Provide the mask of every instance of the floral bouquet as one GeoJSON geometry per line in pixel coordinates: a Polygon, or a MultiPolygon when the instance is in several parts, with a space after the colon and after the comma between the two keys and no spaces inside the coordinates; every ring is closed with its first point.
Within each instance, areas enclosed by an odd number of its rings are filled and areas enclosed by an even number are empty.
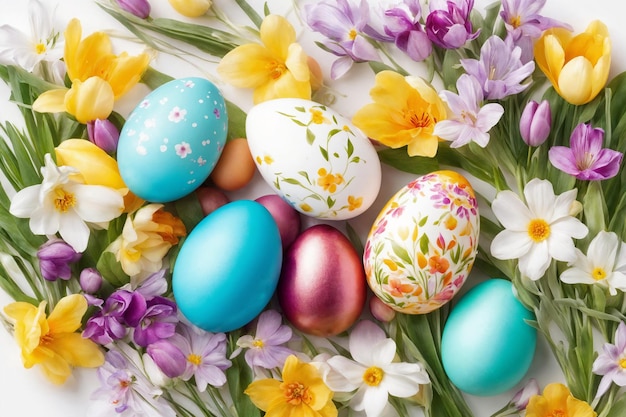
{"type": "Polygon", "coordinates": [[[624,73],[610,78],[611,44],[607,26],[596,20],[578,35],[569,24],[541,14],[546,1],[502,0],[479,10],[471,0],[316,1],[284,5],[237,0],[227,7],[207,0],[172,0],[160,6],[145,0],[98,1],[99,11],[120,28],[85,34],[78,18],[58,28],[40,0],[29,1],[32,34],[8,25],[0,26],[0,73],[23,120],[2,123],[0,209],[0,287],[15,301],[3,307],[0,319],[19,345],[24,368],[38,366],[53,384],[64,384],[75,367],[96,368],[100,384],[87,415],[172,416],[473,416],[464,394],[493,396],[517,387],[519,391],[492,416],[565,417],[618,417],[626,414],[626,240],[623,154],[626,138],[624,73]],[[546,340],[565,379],[545,386],[523,380],[534,355],[537,333],[546,340]],[[371,70],[370,103],[354,103],[350,115],[331,108],[352,74],[371,70]],[[386,168],[412,176],[372,216],[386,168]],[[172,77],[156,63],[163,55],[194,66],[203,76],[172,77]],[[477,269],[490,277],[460,296],[470,272],[477,269]],[[116,42],[140,44],[140,53],[118,52],[116,42]],[[266,195],[249,200],[249,188],[262,183],[266,195]],[[235,104],[230,95],[239,90],[250,93],[235,104]],[[333,57],[327,69],[312,56],[333,57]],[[305,44],[298,31],[315,38],[305,44]],[[364,231],[352,226],[366,218],[364,231]],[[149,94],[133,97],[143,87],[149,94]],[[132,112],[121,109],[130,100],[132,112]]]}

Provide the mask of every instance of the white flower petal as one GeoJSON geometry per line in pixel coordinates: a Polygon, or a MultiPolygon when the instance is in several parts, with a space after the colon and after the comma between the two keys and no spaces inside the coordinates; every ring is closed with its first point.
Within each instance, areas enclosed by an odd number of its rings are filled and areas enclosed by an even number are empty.
{"type": "Polygon", "coordinates": [[[56,211],[49,211],[42,208],[37,208],[32,214],[30,218],[29,225],[32,232],[37,235],[51,235],[56,234],[60,227],[60,214],[56,211]]]}
{"type": "Polygon", "coordinates": [[[522,274],[527,276],[531,280],[535,281],[541,278],[545,273],[545,272],[550,265],[552,259],[549,255],[546,241],[532,245],[530,251],[519,259],[518,265],[522,274]]]}
{"type": "MultiPolygon", "coordinates": [[[[352,391],[363,384],[363,375],[367,368],[364,366],[354,361],[339,355],[338,355],[328,359],[327,364],[336,372],[345,378],[346,384],[336,391],[348,392],[352,391]]],[[[338,380],[334,382],[341,382],[338,380]]]]}
{"type": "MultiPolygon", "coordinates": [[[[352,331],[349,338],[349,349],[352,356],[355,361],[366,366],[370,366],[378,364],[375,360],[378,356],[372,347],[378,345],[382,342],[388,340],[384,331],[376,324],[368,320],[363,320],[356,325],[352,331]]],[[[395,356],[395,342],[392,348],[395,356]]]]}
{"type": "Polygon", "coordinates": [[[13,215],[20,218],[28,218],[39,205],[39,194],[40,196],[41,185],[32,185],[21,190],[14,195],[11,201],[9,212],[13,215]]]}
{"type": "Polygon", "coordinates": [[[84,222],[76,213],[70,211],[59,217],[60,219],[59,232],[62,238],[77,252],[82,252],[87,248],[90,232],[90,230],[84,222]]]}
{"type": "Polygon", "coordinates": [[[589,272],[578,268],[569,268],[561,273],[559,277],[562,282],[569,284],[593,284],[597,282],[590,276],[589,272]]]}
{"type": "Polygon", "coordinates": [[[618,235],[613,232],[600,231],[593,239],[589,245],[587,252],[587,256],[595,266],[599,266],[611,271],[614,269],[615,260],[619,243],[618,235]]]}
{"type": "Polygon", "coordinates": [[[490,249],[491,253],[495,258],[503,260],[520,258],[529,252],[533,244],[526,231],[522,232],[513,231],[506,229],[496,235],[491,244],[490,249]]]}
{"type": "Polygon", "coordinates": [[[572,204],[576,199],[577,194],[577,190],[573,189],[565,192],[557,196],[554,205],[554,209],[553,216],[552,220],[556,220],[563,217],[569,217],[572,204]]]}
{"type": "Polygon", "coordinates": [[[374,387],[364,385],[361,389],[360,388],[352,399],[350,403],[353,409],[357,411],[365,410],[367,417],[376,417],[380,416],[388,401],[388,392],[380,386],[374,387]]]}
{"type": "Polygon", "coordinates": [[[392,363],[384,368],[384,373],[383,383],[389,394],[401,398],[406,398],[417,394],[422,384],[426,384],[430,382],[428,376],[419,364],[407,363],[392,363]]]}
{"type": "Polygon", "coordinates": [[[507,190],[498,193],[492,204],[492,211],[504,228],[516,231],[522,231],[527,232],[528,224],[532,218],[528,209],[518,196],[514,192],[507,190]]]}
{"type": "Polygon", "coordinates": [[[464,126],[462,123],[452,120],[444,120],[437,123],[433,131],[433,135],[445,140],[450,141],[455,141],[459,136],[464,126]]]}
{"type": "Polygon", "coordinates": [[[74,183],[76,184],[68,184],[65,188],[74,194],[77,202],[74,208],[77,213],[84,221],[91,222],[106,222],[118,217],[122,212],[124,207],[123,198],[118,192],[111,188],[97,185],[87,185],[74,183]]]}
{"type": "Polygon", "coordinates": [[[621,272],[613,272],[606,280],[608,284],[611,295],[616,295],[618,290],[623,291],[621,292],[626,292],[626,275],[621,272]]]}
{"type": "Polygon", "coordinates": [[[548,180],[540,180],[535,178],[529,182],[524,189],[524,193],[528,207],[530,211],[532,218],[538,218],[543,219],[550,223],[553,218],[553,214],[555,207],[555,197],[552,185],[548,180]]]}

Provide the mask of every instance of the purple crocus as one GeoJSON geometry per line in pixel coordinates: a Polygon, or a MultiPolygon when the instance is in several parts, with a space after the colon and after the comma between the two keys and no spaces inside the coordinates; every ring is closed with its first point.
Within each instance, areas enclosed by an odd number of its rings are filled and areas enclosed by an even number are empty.
{"type": "Polygon", "coordinates": [[[127,332],[127,326],[132,327],[136,327],[146,312],[147,306],[145,298],[140,293],[123,290],[117,290],[108,297],[101,309],[88,319],[85,329],[82,336],[102,345],[106,345],[125,336],[127,332]]]}
{"type": "Polygon", "coordinates": [[[158,296],[147,301],[145,313],[134,327],[133,340],[137,345],[145,347],[162,339],[166,339],[174,335],[177,322],[178,322],[176,304],[171,300],[167,298],[158,296]]]}
{"type": "MultiPolygon", "coordinates": [[[[165,277],[166,271],[167,270],[163,269],[151,274],[133,288],[134,290],[143,295],[146,300],[150,300],[156,296],[160,296],[166,293],[168,288],[168,283],[165,277]]],[[[131,279],[131,283],[132,285],[132,277],[131,279]]],[[[129,287],[132,287],[130,284],[129,287]]]]}
{"type": "Polygon", "coordinates": [[[481,48],[480,59],[461,59],[461,64],[467,73],[475,77],[482,87],[485,98],[489,100],[495,100],[502,99],[508,96],[517,94],[526,89],[530,84],[522,84],[534,71],[535,65],[533,61],[522,64],[521,57],[521,49],[495,35],[488,38],[481,48]]]}
{"type": "Polygon", "coordinates": [[[571,26],[553,19],[545,17],[539,14],[545,5],[546,0],[502,0],[502,10],[500,14],[508,33],[512,35],[514,40],[518,40],[521,36],[527,36],[533,39],[538,38],[546,30],[553,27],[562,27],[571,30],[571,26]]]}
{"type": "Polygon", "coordinates": [[[406,0],[390,9],[385,11],[384,27],[385,33],[393,38],[396,46],[415,61],[421,61],[427,58],[432,53],[432,44],[420,22],[421,16],[421,7],[418,0],[406,0]]]}
{"type": "Polygon", "coordinates": [[[70,264],[77,262],[81,257],[82,253],[77,253],[73,248],[63,240],[54,238],[49,240],[38,249],[37,254],[39,261],[40,270],[43,278],[49,281],[54,281],[58,279],[69,280],[71,277],[71,268],[70,264]]]}
{"type": "MultiPolygon", "coordinates": [[[[280,368],[284,363],[286,359],[293,351],[282,345],[288,342],[292,336],[292,331],[290,327],[282,324],[282,316],[277,311],[271,310],[267,310],[260,315],[258,319],[255,335],[244,335],[237,340],[237,346],[240,348],[246,348],[245,359],[248,365],[252,368],[256,366],[267,369],[280,368]]],[[[232,354],[237,354],[239,349],[232,354]]]]}
{"type": "Polygon", "coordinates": [[[430,12],[426,20],[426,31],[427,35],[432,42],[441,47],[447,49],[453,49],[461,47],[469,40],[475,39],[479,34],[479,29],[472,34],[472,26],[469,16],[474,4],[474,0],[430,0],[429,7],[430,12]]]}
{"type": "Polygon", "coordinates": [[[550,105],[547,100],[543,100],[540,104],[531,99],[526,105],[522,113],[519,124],[521,137],[528,146],[538,146],[544,143],[547,139],[551,129],[551,122],[552,118],[550,105]]]}
{"type": "Polygon", "coordinates": [[[591,181],[608,179],[613,177],[618,173],[623,156],[621,152],[602,147],[604,135],[604,130],[600,128],[594,128],[589,124],[581,123],[575,128],[570,137],[570,148],[562,146],[554,146],[550,149],[548,154],[550,162],[558,169],[579,179],[591,181]]]}
{"type": "Polygon", "coordinates": [[[120,133],[117,127],[107,119],[98,119],[91,121],[87,124],[88,139],[106,152],[113,153],[116,151],[119,140],[120,133]]]}
{"type": "Polygon", "coordinates": [[[175,378],[181,376],[185,371],[187,363],[187,359],[180,349],[171,341],[166,339],[161,339],[149,345],[146,350],[155,363],[164,374],[170,378],[175,378]]]}
{"type": "Polygon", "coordinates": [[[81,271],[79,278],[79,282],[82,290],[87,293],[94,293],[98,291],[101,287],[103,279],[101,274],[94,268],[86,268],[81,271]]]}
{"type": "Polygon", "coordinates": [[[456,85],[459,94],[455,94],[449,91],[443,91],[439,94],[447,103],[452,113],[451,117],[436,124],[432,134],[445,140],[452,141],[451,147],[456,148],[475,141],[479,146],[484,147],[488,144],[490,137],[488,131],[498,123],[504,111],[503,107],[496,103],[490,103],[481,107],[484,98],[481,85],[475,78],[467,74],[463,74],[458,79],[456,85]]]}
{"type": "Polygon", "coordinates": [[[339,57],[331,66],[331,78],[338,79],[348,71],[354,62],[360,62],[378,60],[379,58],[375,48],[363,34],[369,19],[369,7],[366,0],[360,0],[359,4],[354,4],[349,0],[327,0],[306,5],[304,9],[307,23],[311,29],[322,34],[331,41],[323,43],[329,51],[339,57]]]}
{"type": "Polygon", "coordinates": [[[117,0],[118,5],[124,10],[142,19],[145,19],[149,16],[151,9],[150,3],[146,0],[117,0]]]}
{"type": "Polygon", "coordinates": [[[621,387],[626,386],[626,323],[620,322],[615,333],[614,344],[606,343],[602,346],[602,351],[592,365],[592,372],[603,376],[598,387],[596,398],[601,397],[609,388],[612,382],[621,387]]]}

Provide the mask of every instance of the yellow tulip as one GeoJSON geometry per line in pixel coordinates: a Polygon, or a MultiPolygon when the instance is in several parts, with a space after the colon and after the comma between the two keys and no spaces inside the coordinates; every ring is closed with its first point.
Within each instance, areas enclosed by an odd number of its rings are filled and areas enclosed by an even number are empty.
{"type": "Polygon", "coordinates": [[[446,107],[435,90],[419,77],[405,77],[392,71],[382,71],[376,75],[374,88],[369,92],[374,102],[366,105],[357,111],[352,120],[355,126],[359,127],[367,136],[389,147],[398,148],[408,145],[407,151],[410,156],[418,155],[432,157],[437,153],[439,137],[433,135],[434,126],[438,121],[446,119],[447,115],[446,107]]]}
{"type": "Polygon", "coordinates": [[[125,212],[131,212],[140,207],[143,201],[129,191],[122,178],[119,172],[117,161],[103,150],[88,140],[80,139],[69,139],[64,141],[55,149],[56,158],[58,166],[65,165],[70,166],[78,170],[84,182],[89,185],[101,185],[118,190],[124,197],[125,212]]]}
{"type": "Polygon", "coordinates": [[[90,77],[84,83],[76,79],[72,85],[72,88],[65,94],[64,100],[66,111],[74,116],[79,122],[84,124],[97,119],[106,119],[112,112],[114,105],[114,95],[110,85],[105,81],[99,77],[90,77]]]}
{"type": "Polygon", "coordinates": [[[41,365],[46,377],[56,384],[62,384],[71,374],[71,366],[94,368],[104,364],[104,356],[96,344],[88,339],[84,339],[81,334],[76,332],[81,326],[81,320],[87,309],[88,305],[86,300],[81,294],[72,294],[61,299],[48,317],[45,312],[46,302],[42,301],[38,307],[24,302],[15,302],[5,306],[4,311],[14,325],[14,334],[16,341],[21,349],[21,354],[24,367],[29,368],[35,365],[41,365]]]}
{"type": "Polygon", "coordinates": [[[546,31],[535,45],[534,52],[536,62],[560,95],[571,104],[578,105],[584,104],[594,99],[604,87],[608,78],[611,60],[611,43],[606,25],[599,21],[592,21],[585,31],[575,36],[565,29],[561,28],[553,28],[546,31]]]}
{"type": "Polygon", "coordinates": [[[179,13],[187,17],[198,17],[203,15],[209,10],[212,5],[212,0],[169,0],[170,5],[179,13]]]}
{"type": "Polygon", "coordinates": [[[276,15],[269,15],[263,20],[260,30],[260,35],[263,45],[257,44],[245,44],[236,48],[224,56],[217,67],[217,71],[225,81],[239,88],[254,88],[253,99],[255,104],[277,98],[311,98],[311,81],[308,59],[302,48],[296,41],[296,36],[294,28],[284,17],[276,15]]]}

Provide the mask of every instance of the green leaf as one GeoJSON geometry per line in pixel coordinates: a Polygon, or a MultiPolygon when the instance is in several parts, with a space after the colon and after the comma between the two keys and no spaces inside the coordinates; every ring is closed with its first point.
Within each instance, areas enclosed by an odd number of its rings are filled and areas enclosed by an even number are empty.
{"type": "Polygon", "coordinates": [[[614,403],[610,409],[609,414],[608,412],[607,417],[622,417],[626,415],[626,395],[621,395],[621,397],[614,403]]]}
{"type": "Polygon", "coordinates": [[[392,243],[391,241],[393,253],[406,263],[408,264],[412,264],[413,262],[407,250],[401,246],[394,241],[392,243]]]}
{"type": "Polygon", "coordinates": [[[406,147],[395,149],[387,149],[379,150],[378,154],[381,162],[399,170],[402,171],[418,175],[423,175],[439,169],[439,161],[435,158],[420,157],[416,156],[412,157],[408,155],[406,147]]]}
{"type": "Polygon", "coordinates": [[[182,221],[188,233],[205,217],[199,199],[195,192],[193,192],[188,195],[174,202],[174,207],[178,216],[182,221]]]}
{"type": "Polygon", "coordinates": [[[261,17],[250,5],[247,0],[235,0],[235,1],[257,28],[260,28],[263,19],[261,17]]]}
{"type": "Polygon", "coordinates": [[[113,286],[117,288],[122,286],[130,282],[130,277],[124,273],[119,262],[115,259],[115,255],[111,252],[106,251],[101,254],[96,267],[106,281],[107,281],[113,286]]]}
{"type": "Polygon", "coordinates": [[[364,246],[358,234],[355,230],[350,224],[349,222],[346,222],[346,228],[347,236],[350,241],[355,249],[360,258],[362,257],[364,250],[364,246]]]}
{"type": "MultiPolygon", "coordinates": [[[[315,135],[307,126],[306,133],[306,139],[308,144],[311,145],[312,145],[315,140],[315,135]]],[[[326,158],[327,160],[327,155],[326,158]]]]}
{"type": "Polygon", "coordinates": [[[244,356],[241,354],[231,359],[233,365],[226,370],[227,383],[230,394],[233,400],[233,404],[237,412],[238,416],[260,417],[261,413],[259,409],[253,404],[248,396],[244,394],[245,390],[253,380],[253,376],[251,368],[245,363],[244,356]]]}
{"type": "Polygon", "coordinates": [[[348,138],[347,143],[347,156],[348,158],[351,157],[354,151],[354,147],[352,141],[351,142],[348,138]]]}
{"type": "Polygon", "coordinates": [[[421,252],[425,254],[428,254],[429,252],[429,239],[427,234],[423,234],[419,241],[420,249],[421,252]]]}
{"type": "Polygon", "coordinates": [[[228,120],[228,135],[227,133],[228,140],[239,138],[246,138],[246,132],[245,127],[246,123],[247,115],[242,109],[233,103],[227,100],[225,100],[227,114],[228,120]]]}
{"type": "Polygon", "coordinates": [[[386,71],[386,70],[395,72],[405,76],[409,75],[406,71],[400,68],[395,68],[388,65],[384,63],[375,61],[369,61],[368,64],[375,74],[376,74],[382,71],[386,71]]]}
{"type": "Polygon", "coordinates": [[[326,200],[327,205],[330,209],[331,208],[335,205],[336,201],[337,200],[332,199],[331,196],[328,196],[326,200]]]}
{"type": "Polygon", "coordinates": [[[152,66],[149,66],[144,73],[141,78],[141,82],[148,86],[152,91],[164,84],[170,81],[174,80],[174,78],[153,68],[152,66]]]}
{"type": "Polygon", "coordinates": [[[323,158],[327,161],[329,160],[328,153],[328,151],[324,148],[321,146],[319,146],[320,153],[322,154],[323,158]]]}

